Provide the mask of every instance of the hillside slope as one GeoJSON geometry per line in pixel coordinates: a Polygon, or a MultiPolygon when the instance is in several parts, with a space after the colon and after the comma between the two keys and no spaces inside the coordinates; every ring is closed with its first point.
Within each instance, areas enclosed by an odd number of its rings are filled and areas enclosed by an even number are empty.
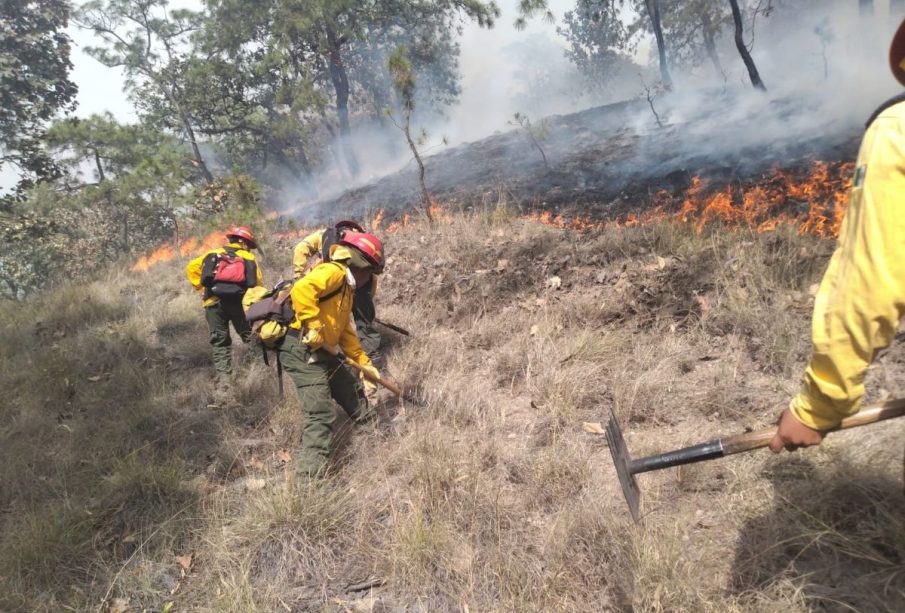
{"type": "MultiPolygon", "coordinates": [[[[796,388],[807,352],[811,294],[833,246],[830,241],[799,236],[790,228],[759,234],[665,224],[579,233],[522,220],[501,204],[480,214],[449,216],[433,227],[414,224],[386,237],[390,257],[377,300],[381,316],[414,332],[410,339],[387,332],[389,372],[426,403],[422,409],[382,396],[377,424],[352,430],[329,479],[312,485],[296,483],[291,468],[303,418],[292,388],[281,402],[273,373],[242,347],[236,404],[212,407],[212,369],[200,305],[181,275],[182,262],[159,264],[144,273],[113,272],[91,284],[60,288],[39,301],[5,309],[0,334],[2,405],[0,420],[0,610],[204,611],[767,610],[901,610],[905,605],[905,532],[901,464],[905,420],[834,435],[820,448],[777,458],[762,452],[642,476],[644,525],[632,525],[602,436],[585,427],[615,410],[636,456],[767,425],[796,388]]],[[[872,399],[905,393],[905,348],[900,344],[884,355],[868,376],[872,399]]],[[[268,282],[288,268],[288,243],[266,245],[268,282]]]]}
{"type": "MultiPolygon", "coordinates": [[[[544,157],[535,147],[527,129],[514,128],[425,156],[426,185],[432,197],[450,206],[491,202],[503,190],[526,211],[540,209],[556,213],[613,219],[631,213],[639,213],[651,205],[651,196],[661,190],[679,194],[690,187],[695,176],[719,185],[760,178],[778,168],[796,174],[816,159],[827,162],[850,161],[856,154],[863,127],[848,117],[812,112],[825,102],[820,100],[736,97],[723,92],[701,92],[699,97],[666,96],[656,102],[663,125],[657,125],[646,100],[627,101],[535,121],[533,132],[544,157]]],[[[398,172],[372,179],[350,190],[345,183],[334,192],[298,201],[284,203],[287,216],[317,223],[339,211],[359,217],[381,210],[396,214],[419,204],[421,196],[416,167],[413,160],[398,172]]]]}

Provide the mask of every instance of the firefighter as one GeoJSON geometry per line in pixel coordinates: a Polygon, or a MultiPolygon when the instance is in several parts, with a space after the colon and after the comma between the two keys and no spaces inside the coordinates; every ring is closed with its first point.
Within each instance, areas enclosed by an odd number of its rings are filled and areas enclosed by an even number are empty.
{"type": "Polygon", "coordinates": [[[294,283],[290,293],[295,319],[290,325],[288,333],[278,350],[281,364],[296,385],[299,399],[306,413],[297,468],[300,475],[308,478],[323,474],[333,440],[334,400],[352,420],[361,421],[369,417],[367,400],[360,394],[356,378],[343,363],[343,359],[328,351],[324,347],[337,348],[375,377],[380,374],[360,344],[352,318],[355,289],[372,282],[373,276],[382,270],[385,259],[381,242],[370,233],[348,232],[331,247],[326,259],[294,283]]]}
{"type": "Polygon", "coordinates": [[[204,309],[218,382],[217,389],[222,393],[228,392],[232,370],[231,338],[229,328],[230,322],[244,343],[250,340],[251,328],[245,317],[241,302],[246,289],[250,287],[262,286],[263,280],[262,272],[251,250],[257,248],[256,241],[249,227],[239,226],[226,231],[227,245],[212,250],[190,261],[186,267],[185,273],[190,283],[202,296],[204,309]],[[227,272],[229,261],[235,261],[234,255],[240,259],[233,268],[237,273],[227,272]],[[218,274],[222,276],[227,275],[230,280],[223,281],[216,278],[218,274]],[[244,277],[236,281],[240,273],[244,277]]]}
{"type": "MultiPolygon", "coordinates": [[[[901,209],[905,188],[905,98],[904,94],[885,102],[871,117],[861,144],[848,206],[835,250],[816,295],[812,324],[813,352],[805,372],[803,388],[780,415],[778,431],[769,444],[773,453],[821,443],[825,432],[858,411],[864,391],[865,372],[877,353],[892,342],[905,309],[905,219],[901,209]]],[[[903,20],[889,49],[892,72],[901,84],[905,86],[905,24],[903,20]]]]}
{"type": "MultiPolygon", "coordinates": [[[[348,232],[365,233],[363,227],[354,221],[345,220],[337,222],[333,228],[319,230],[304,237],[293,249],[293,266],[294,276],[297,280],[320,261],[329,261],[330,248],[348,232]]],[[[376,310],[374,303],[377,288],[376,277],[370,281],[356,288],[352,308],[358,338],[364,350],[375,364],[383,368],[383,355],[380,349],[382,338],[375,326],[376,310]]],[[[377,387],[362,376],[361,383],[365,392],[373,402],[376,397],[377,387]]]]}

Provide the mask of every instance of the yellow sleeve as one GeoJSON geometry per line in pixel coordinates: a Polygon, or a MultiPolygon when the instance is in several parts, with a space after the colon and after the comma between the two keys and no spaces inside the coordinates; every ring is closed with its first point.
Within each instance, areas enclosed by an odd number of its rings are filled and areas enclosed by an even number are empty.
{"type": "Polygon", "coordinates": [[[371,360],[364,351],[361,346],[358,338],[351,317],[348,324],[343,330],[339,339],[339,344],[344,354],[362,366],[371,366],[371,360]]]}
{"type": "Polygon", "coordinates": [[[296,276],[300,276],[303,272],[309,258],[320,251],[323,243],[323,235],[326,230],[322,229],[305,236],[294,248],[293,253],[293,271],[296,276]]]}
{"type": "Polygon", "coordinates": [[[336,287],[337,283],[344,281],[344,272],[339,267],[328,264],[320,264],[313,269],[293,285],[290,294],[296,318],[291,327],[299,329],[303,325],[317,318],[320,312],[318,298],[327,292],[328,288],[332,289],[336,287]],[[342,276],[341,280],[336,279],[337,275],[342,276]]]}
{"type": "Polygon", "coordinates": [[[255,257],[251,258],[255,261],[256,267],[255,265],[256,273],[256,287],[263,287],[263,272],[260,263],[255,257]]]}
{"type": "Polygon", "coordinates": [[[203,261],[207,254],[205,254],[189,261],[185,269],[186,276],[189,281],[196,290],[203,290],[201,283],[202,266],[203,261]]]}
{"type": "Polygon", "coordinates": [[[859,409],[864,390],[864,376],[876,353],[890,344],[895,336],[900,318],[905,314],[905,217],[901,209],[905,185],[905,102],[886,110],[871,126],[865,134],[858,157],[855,181],[836,248],[816,295],[812,325],[813,353],[805,372],[803,390],[791,401],[790,411],[803,424],[819,430],[829,429],[859,409]]]}

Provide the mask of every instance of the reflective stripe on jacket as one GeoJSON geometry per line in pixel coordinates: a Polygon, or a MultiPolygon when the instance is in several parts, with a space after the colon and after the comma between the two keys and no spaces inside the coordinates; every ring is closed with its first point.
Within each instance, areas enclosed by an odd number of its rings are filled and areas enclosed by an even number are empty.
{"type": "Polygon", "coordinates": [[[864,390],[864,374],[878,351],[888,346],[894,338],[901,318],[905,313],[905,102],[889,106],[872,121],[863,138],[857,160],[855,178],[836,248],[816,295],[812,324],[813,354],[806,369],[803,390],[791,401],[790,410],[799,421],[810,427],[821,430],[829,429],[859,409],[864,390]]]}

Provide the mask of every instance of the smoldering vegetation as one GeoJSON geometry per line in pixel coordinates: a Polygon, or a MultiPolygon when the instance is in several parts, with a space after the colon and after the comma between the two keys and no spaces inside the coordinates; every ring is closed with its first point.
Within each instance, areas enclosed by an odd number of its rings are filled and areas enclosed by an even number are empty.
{"type": "MultiPolygon", "coordinates": [[[[854,157],[864,122],[879,104],[897,91],[886,66],[886,45],[895,21],[887,6],[877,6],[874,15],[860,15],[855,2],[780,2],[746,20],[745,39],[769,89],[764,93],[752,89],[727,24],[715,42],[719,71],[701,56],[670,59],[674,86],[666,91],[658,81],[655,47],[650,46],[650,65],[636,44],[634,57],[621,52],[596,73],[562,65],[557,76],[544,69],[542,54],[567,55],[567,42],[548,33],[515,39],[507,32],[473,34],[483,45],[480,53],[464,53],[461,97],[443,117],[420,117],[416,123],[430,136],[425,142],[426,184],[431,196],[441,204],[480,201],[503,187],[523,209],[550,209],[568,215],[589,215],[599,219],[614,218],[649,207],[654,193],[662,189],[677,193],[688,188],[694,175],[721,185],[751,180],[773,169],[798,172],[814,160],[847,161],[854,157]],[[531,128],[520,127],[513,119],[516,113],[530,119],[531,128]]],[[[397,129],[353,141],[362,158],[381,166],[352,180],[300,198],[291,191],[279,196],[277,206],[284,218],[313,223],[331,219],[337,209],[369,215],[381,209],[397,216],[417,205],[420,197],[416,166],[402,147],[374,149],[377,143],[402,143],[397,129]]],[[[567,3],[553,3],[560,12],[576,9],[567,3]]]]}

